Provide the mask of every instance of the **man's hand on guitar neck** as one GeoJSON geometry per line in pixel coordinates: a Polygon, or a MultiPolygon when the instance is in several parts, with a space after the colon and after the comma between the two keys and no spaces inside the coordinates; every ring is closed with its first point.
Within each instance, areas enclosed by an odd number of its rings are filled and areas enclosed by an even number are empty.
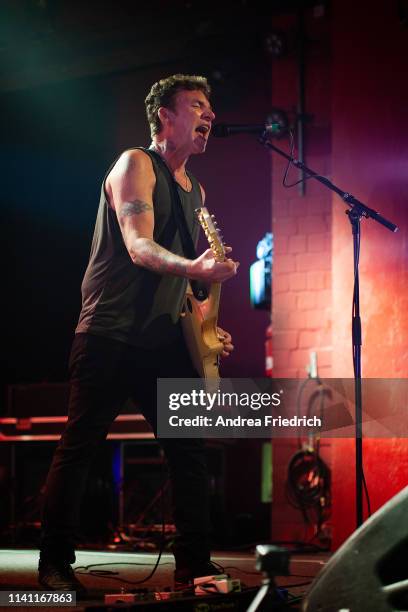
{"type": "Polygon", "coordinates": [[[219,340],[223,342],[224,348],[221,354],[222,357],[227,357],[231,354],[234,349],[234,347],[232,343],[232,338],[230,334],[221,328],[217,326],[217,332],[219,340]]]}
{"type": "MultiPolygon", "coordinates": [[[[204,253],[190,263],[188,271],[188,277],[193,280],[198,280],[210,283],[213,282],[223,282],[235,275],[240,264],[229,258],[219,263],[214,257],[213,251],[211,249],[207,249],[204,253]]],[[[226,247],[224,251],[228,252],[232,251],[231,247],[226,247]]]]}

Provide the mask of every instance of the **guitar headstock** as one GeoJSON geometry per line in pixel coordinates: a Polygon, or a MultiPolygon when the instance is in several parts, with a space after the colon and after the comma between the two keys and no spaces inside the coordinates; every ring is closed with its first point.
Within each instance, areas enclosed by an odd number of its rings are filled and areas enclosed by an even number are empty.
{"type": "Polygon", "coordinates": [[[214,257],[217,261],[221,262],[225,260],[225,248],[220,231],[217,227],[217,223],[215,220],[214,215],[211,215],[206,207],[196,208],[195,211],[214,255],[214,257]]]}

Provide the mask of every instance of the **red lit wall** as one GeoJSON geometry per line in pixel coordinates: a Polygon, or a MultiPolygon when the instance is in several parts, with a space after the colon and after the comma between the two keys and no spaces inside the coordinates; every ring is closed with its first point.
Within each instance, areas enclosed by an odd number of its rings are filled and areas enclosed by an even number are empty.
{"type": "MultiPolygon", "coordinates": [[[[309,38],[306,79],[306,110],[315,117],[306,134],[306,163],[400,226],[399,232],[394,234],[370,220],[363,220],[361,250],[361,305],[363,332],[363,377],[408,377],[408,284],[407,280],[408,246],[408,179],[408,81],[406,77],[406,58],[408,54],[408,30],[399,21],[395,3],[372,2],[368,9],[367,4],[335,1],[330,16],[317,18],[311,12],[307,22],[309,38]]],[[[351,229],[341,200],[314,180],[308,182],[305,197],[299,197],[295,187],[289,190],[280,187],[284,162],[273,155],[272,160],[273,190],[272,198],[273,230],[276,242],[272,311],[275,376],[304,377],[311,350],[317,350],[320,376],[353,377],[350,326],[353,275],[351,229]]],[[[364,440],[364,466],[372,510],[376,509],[407,484],[408,445],[404,439],[364,440]]],[[[332,470],[333,510],[330,523],[335,548],[355,529],[355,472],[353,440],[336,440],[327,443],[322,453],[332,470]]],[[[298,511],[288,509],[284,489],[287,464],[295,446],[274,443],[274,501],[272,513],[272,535],[274,539],[296,539],[302,532],[303,521],[298,511]]],[[[273,64],[273,105],[289,108],[296,103],[296,65],[292,56],[273,64]]]]}
{"type": "MultiPolygon", "coordinates": [[[[364,377],[393,378],[408,378],[408,159],[407,152],[408,130],[408,81],[406,77],[406,59],[408,55],[408,28],[399,22],[396,3],[371,2],[369,12],[362,3],[336,2],[333,17],[333,57],[332,154],[333,180],[399,226],[399,231],[394,234],[370,220],[363,220],[361,244],[361,306],[363,333],[362,373],[364,377]]],[[[333,198],[332,253],[333,373],[337,376],[352,376],[352,366],[350,346],[350,299],[352,287],[351,261],[352,257],[351,230],[340,205],[333,198]]],[[[365,474],[373,510],[379,507],[408,483],[408,440],[395,438],[378,440],[365,439],[363,448],[365,474]]],[[[335,546],[349,535],[354,527],[354,449],[349,441],[338,442],[333,447],[333,533],[335,546]]]]}

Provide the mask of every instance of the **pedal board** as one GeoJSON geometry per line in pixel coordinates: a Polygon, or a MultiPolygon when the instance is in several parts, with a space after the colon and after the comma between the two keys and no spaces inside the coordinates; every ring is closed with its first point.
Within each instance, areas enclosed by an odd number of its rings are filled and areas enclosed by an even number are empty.
{"type": "MultiPolygon", "coordinates": [[[[231,590],[225,593],[218,591],[211,592],[207,590],[207,584],[212,588],[237,588],[237,585],[225,584],[225,578],[221,578],[216,586],[212,581],[196,585],[196,589],[203,589],[203,593],[199,595],[194,595],[184,592],[160,591],[143,594],[124,593],[106,594],[104,604],[86,606],[85,610],[96,612],[119,610],[137,612],[141,610],[145,612],[196,612],[200,611],[211,612],[218,612],[225,609],[229,612],[246,612],[258,593],[259,588],[245,588],[239,591],[231,590]]],[[[263,601],[263,605],[270,606],[277,603],[276,595],[268,593],[263,601]]],[[[232,583],[236,581],[229,579],[232,583]]]]}

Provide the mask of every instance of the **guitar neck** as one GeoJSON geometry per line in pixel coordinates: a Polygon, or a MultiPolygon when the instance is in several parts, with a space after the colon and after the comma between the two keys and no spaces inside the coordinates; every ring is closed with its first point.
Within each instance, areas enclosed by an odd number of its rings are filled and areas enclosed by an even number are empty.
{"type": "MultiPolygon", "coordinates": [[[[226,258],[225,250],[217,224],[214,220],[214,216],[210,215],[206,207],[202,207],[196,210],[197,216],[206,236],[213,253],[214,257],[217,262],[224,262],[226,258]]],[[[220,300],[221,284],[220,282],[211,284],[208,295],[204,311],[205,313],[205,318],[207,322],[211,320],[216,324],[220,300]]]]}
{"type": "Polygon", "coordinates": [[[210,287],[208,298],[208,309],[206,315],[207,319],[213,318],[217,320],[219,307],[221,290],[221,283],[213,283],[210,287]]]}

